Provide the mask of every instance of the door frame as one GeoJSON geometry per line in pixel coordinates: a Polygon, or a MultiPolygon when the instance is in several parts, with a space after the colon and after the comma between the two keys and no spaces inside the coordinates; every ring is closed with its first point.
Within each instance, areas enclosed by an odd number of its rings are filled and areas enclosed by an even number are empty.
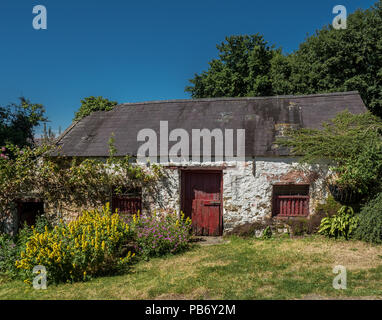
{"type": "MultiPolygon", "coordinates": [[[[220,208],[219,212],[220,216],[220,226],[221,224],[220,236],[222,236],[224,230],[223,209],[223,169],[214,167],[215,168],[184,168],[180,169],[180,206],[181,210],[186,216],[187,217],[186,213],[184,209],[185,207],[185,203],[186,175],[189,173],[214,173],[219,174],[220,178],[220,208]]],[[[192,218],[192,212],[190,218],[191,220],[192,218]]]]}

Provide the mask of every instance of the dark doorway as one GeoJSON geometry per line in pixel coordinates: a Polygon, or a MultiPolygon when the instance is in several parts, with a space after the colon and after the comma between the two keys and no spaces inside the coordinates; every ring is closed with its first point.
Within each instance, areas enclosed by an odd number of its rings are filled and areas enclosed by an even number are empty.
{"type": "Polygon", "coordinates": [[[192,219],[193,232],[197,235],[204,236],[221,236],[223,231],[222,208],[222,172],[214,170],[184,170],[182,173],[182,210],[186,216],[192,219]]]}
{"type": "Polygon", "coordinates": [[[24,226],[24,222],[25,223],[29,226],[35,225],[37,216],[41,215],[44,211],[44,207],[43,202],[37,200],[35,201],[22,201],[18,202],[18,227],[19,229],[24,226]]]}

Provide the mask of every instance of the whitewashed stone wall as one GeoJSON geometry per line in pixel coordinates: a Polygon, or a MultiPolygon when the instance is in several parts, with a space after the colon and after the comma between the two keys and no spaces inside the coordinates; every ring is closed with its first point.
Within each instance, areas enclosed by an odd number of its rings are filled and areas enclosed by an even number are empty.
{"type": "MultiPolygon", "coordinates": [[[[265,218],[270,218],[272,214],[272,193],[274,184],[310,184],[310,213],[314,215],[314,208],[318,202],[323,202],[327,197],[326,190],[323,186],[323,179],[328,172],[320,168],[312,168],[308,171],[302,169],[298,164],[296,159],[288,158],[256,158],[256,160],[248,159],[244,162],[210,162],[204,163],[186,162],[161,164],[164,168],[164,178],[156,185],[154,190],[143,190],[142,199],[143,214],[175,212],[180,212],[181,200],[181,168],[209,169],[221,169],[223,173],[223,214],[224,234],[236,227],[248,223],[260,222],[265,218]]],[[[75,217],[67,211],[61,211],[45,204],[45,211],[62,218],[66,221],[75,217]]],[[[14,214],[3,220],[3,226],[10,232],[15,229],[17,218],[14,214]]],[[[75,212],[78,214],[82,211],[76,208],[75,212]]]]}
{"type": "Polygon", "coordinates": [[[223,221],[225,233],[230,231],[235,227],[247,223],[252,223],[266,218],[270,218],[272,214],[272,193],[274,184],[310,184],[310,213],[314,215],[314,208],[318,202],[323,202],[327,195],[322,181],[327,172],[321,168],[312,168],[308,170],[301,168],[296,159],[288,158],[260,158],[255,160],[249,159],[245,162],[219,162],[197,163],[190,162],[186,163],[173,163],[161,164],[165,169],[165,178],[159,183],[155,192],[143,193],[143,213],[156,212],[180,211],[181,187],[181,168],[201,168],[222,169],[223,173],[223,221]]]}
{"type": "Polygon", "coordinates": [[[168,168],[163,170],[164,172],[164,176],[157,184],[154,188],[154,190],[142,190],[142,206],[143,214],[146,214],[154,212],[158,213],[165,212],[180,212],[180,170],[177,168],[168,168]]]}

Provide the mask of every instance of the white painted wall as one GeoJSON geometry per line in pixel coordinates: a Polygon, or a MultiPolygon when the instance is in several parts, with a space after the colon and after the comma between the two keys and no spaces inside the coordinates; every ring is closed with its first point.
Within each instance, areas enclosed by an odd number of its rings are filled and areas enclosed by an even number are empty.
{"type": "Polygon", "coordinates": [[[195,163],[191,162],[183,163],[172,163],[162,164],[166,177],[159,183],[155,192],[143,194],[143,203],[144,213],[156,211],[157,212],[180,211],[181,182],[180,178],[182,168],[209,169],[218,169],[223,168],[223,214],[224,232],[230,231],[236,226],[261,220],[265,217],[271,217],[272,211],[272,196],[273,184],[281,183],[310,184],[310,212],[314,215],[314,208],[317,203],[323,201],[327,196],[323,183],[323,179],[327,173],[323,168],[311,168],[310,172],[301,168],[296,159],[290,158],[258,158],[254,160],[248,158],[246,162],[221,162],[195,163]],[[312,172],[320,172],[315,179],[308,179],[312,172]]]}

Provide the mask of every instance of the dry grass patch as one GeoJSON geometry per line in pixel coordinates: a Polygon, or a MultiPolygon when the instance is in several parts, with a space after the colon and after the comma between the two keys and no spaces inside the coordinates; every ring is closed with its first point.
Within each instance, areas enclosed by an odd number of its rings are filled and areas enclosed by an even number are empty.
{"type": "Polygon", "coordinates": [[[177,299],[299,299],[309,296],[344,298],[365,296],[370,297],[382,296],[382,252],[382,246],[372,246],[361,242],[328,240],[321,237],[316,237],[301,239],[280,239],[260,240],[231,237],[229,243],[207,246],[200,246],[182,254],[153,259],[149,261],[141,261],[134,265],[128,274],[117,276],[99,278],[86,283],[66,284],[51,286],[43,292],[29,288],[20,281],[0,282],[0,299],[177,299]],[[332,286],[333,275],[332,268],[337,264],[341,264],[348,268],[349,272],[348,290],[335,290],[332,286]]]}
{"type": "Polygon", "coordinates": [[[204,262],[202,263],[203,267],[208,267],[225,266],[227,265],[231,262],[227,261],[217,260],[218,261],[204,262]]]}
{"type": "MultiPolygon", "coordinates": [[[[349,270],[370,269],[382,265],[382,246],[377,246],[359,241],[331,240],[319,237],[317,237],[314,242],[302,241],[294,241],[280,242],[279,249],[286,252],[295,251],[311,257],[322,257],[323,260],[329,262],[334,265],[343,265],[349,270]]],[[[317,264],[322,266],[322,263],[317,264]]]]}
{"type": "Polygon", "coordinates": [[[266,297],[270,297],[274,295],[276,288],[274,286],[270,285],[264,285],[262,286],[257,288],[256,293],[261,296],[266,297]]]}

